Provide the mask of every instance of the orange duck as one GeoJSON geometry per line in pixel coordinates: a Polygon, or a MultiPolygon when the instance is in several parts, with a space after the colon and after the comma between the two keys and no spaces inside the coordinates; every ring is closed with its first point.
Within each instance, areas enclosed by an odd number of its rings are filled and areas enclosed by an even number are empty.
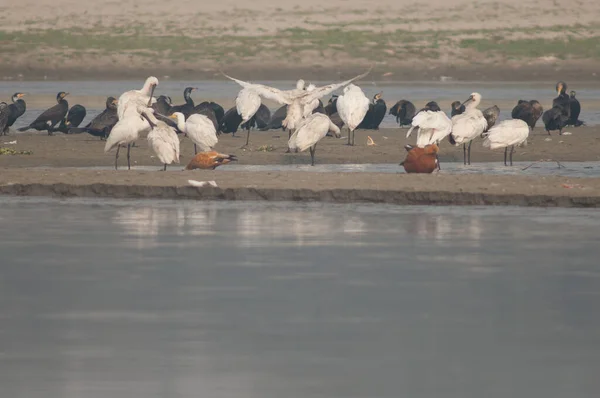
{"type": "Polygon", "coordinates": [[[405,148],[408,152],[404,161],[399,165],[402,165],[407,173],[432,173],[435,169],[439,169],[438,153],[439,149],[437,145],[433,144],[431,145],[427,145],[423,148],[415,147],[406,144],[405,148]]]}
{"type": "Polygon", "coordinates": [[[200,169],[214,169],[219,166],[229,163],[233,161],[237,161],[236,155],[222,154],[215,151],[211,151],[209,152],[201,152],[195,155],[188,164],[185,169],[187,170],[200,169]]]}

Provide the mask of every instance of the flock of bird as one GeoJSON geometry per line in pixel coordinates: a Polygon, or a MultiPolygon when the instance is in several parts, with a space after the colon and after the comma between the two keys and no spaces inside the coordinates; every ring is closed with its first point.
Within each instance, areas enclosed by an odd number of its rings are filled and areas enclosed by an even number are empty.
{"type": "MultiPolygon", "coordinates": [[[[57,104],[39,115],[33,122],[18,131],[33,129],[40,131],[70,133],[88,133],[106,140],[104,152],[116,149],[115,166],[117,170],[120,148],[127,147],[127,168],[131,168],[130,149],[139,138],[146,135],[149,145],[166,169],[169,164],[180,162],[180,140],[178,134],[184,134],[193,142],[195,155],[185,169],[205,168],[210,169],[237,160],[236,156],[213,151],[221,133],[236,133],[239,127],[246,130],[246,147],[250,141],[251,128],[264,130],[281,128],[288,131],[288,152],[309,150],[313,166],[317,143],[327,135],[340,137],[343,125],[348,129],[348,145],[355,145],[355,129],[377,129],[388,111],[380,92],[371,101],[354,82],[366,76],[370,70],[349,80],[318,87],[300,80],[293,89],[283,90],[268,86],[244,81],[222,74],[242,87],[235,100],[235,106],[226,111],[217,103],[208,101],[195,105],[191,95],[195,88],[187,87],[184,91],[185,104],[173,105],[170,97],[162,95],[155,99],[154,92],[159,83],[157,78],[149,76],[140,90],[129,90],[117,98],[107,97],[105,110],[83,127],[79,127],[86,115],[86,108],[78,104],[70,108],[66,99],[69,93],[59,92],[56,98],[57,104]],[[272,115],[269,109],[261,102],[264,98],[282,105],[272,115]],[[343,94],[333,95],[325,107],[321,98],[343,87],[343,94]]],[[[478,137],[483,137],[483,146],[492,149],[504,148],[504,165],[511,165],[515,146],[526,144],[529,134],[541,116],[547,132],[558,130],[560,135],[567,125],[579,126],[583,124],[579,119],[581,107],[574,91],[567,95],[567,83],[558,82],[556,88],[558,96],[553,100],[553,107],[545,112],[537,100],[519,100],[511,114],[511,119],[497,123],[500,111],[496,105],[482,111],[478,108],[482,98],[479,93],[473,93],[463,102],[453,101],[450,118],[433,100],[418,111],[410,101],[401,100],[389,109],[389,114],[394,115],[400,126],[408,127],[407,138],[416,130],[416,146],[406,145],[407,155],[402,164],[407,172],[428,173],[440,168],[438,155],[440,142],[446,139],[453,145],[463,145],[464,164],[470,164],[471,143],[478,137]]],[[[11,105],[0,101],[0,132],[7,135],[9,128],[27,111],[23,93],[14,93],[11,105]]]]}

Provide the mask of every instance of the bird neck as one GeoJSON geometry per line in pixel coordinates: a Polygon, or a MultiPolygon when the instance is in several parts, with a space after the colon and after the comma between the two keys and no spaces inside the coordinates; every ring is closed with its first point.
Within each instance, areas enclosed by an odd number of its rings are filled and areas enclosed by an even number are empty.
{"type": "Polygon", "coordinates": [[[178,115],[177,118],[177,126],[180,131],[184,133],[187,133],[185,120],[184,119],[181,115],[178,115]]]}
{"type": "Polygon", "coordinates": [[[191,92],[185,92],[184,95],[184,99],[186,103],[193,106],[194,104],[194,103],[191,97],[191,92]]]}

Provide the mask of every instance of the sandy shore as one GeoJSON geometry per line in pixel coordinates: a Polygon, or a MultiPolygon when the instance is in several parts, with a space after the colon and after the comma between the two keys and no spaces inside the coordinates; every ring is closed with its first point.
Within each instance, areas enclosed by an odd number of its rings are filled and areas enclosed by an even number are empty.
{"type": "MultiPolygon", "coordinates": [[[[0,167],[10,168],[33,167],[107,167],[114,165],[114,152],[107,154],[103,152],[104,142],[87,134],[75,135],[65,135],[58,133],[53,136],[37,133],[22,133],[1,138],[0,145],[9,147],[19,151],[32,151],[33,155],[0,156],[0,167]],[[17,140],[17,145],[5,145],[1,143],[17,140]]],[[[374,131],[358,130],[356,134],[356,146],[352,147],[345,145],[346,130],[342,130],[342,139],[326,138],[318,144],[316,156],[318,164],[343,164],[384,163],[397,164],[405,157],[404,144],[414,144],[415,136],[406,139],[406,129],[391,129],[374,131]],[[367,136],[373,137],[376,146],[366,146],[367,136]]],[[[559,161],[600,161],[600,127],[590,127],[570,128],[565,131],[572,134],[560,136],[556,133],[550,136],[540,127],[536,128],[529,138],[527,147],[517,148],[514,157],[514,161],[534,161],[551,159],[559,161]]],[[[221,152],[238,155],[240,165],[291,164],[307,164],[311,160],[308,153],[286,154],[288,134],[278,129],[264,132],[252,130],[249,149],[241,149],[245,141],[245,133],[240,131],[235,138],[229,134],[220,136],[216,149],[221,152]]],[[[149,148],[145,139],[141,139],[132,150],[132,164],[143,166],[160,165],[149,148]]],[[[482,147],[482,140],[478,139],[472,144],[472,162],[496,162],[503,160],[503,150],[493,151],[482,147]]],[[[443,162],[462,162],[463,156],[462,147],[455,147],[444,141],[441,145],[440,158],[443,166],[443,162]]],[[[181,138],[181,166],[173,166],[183,168],[193,154],[193,146],[187,138],[181,138]]],[[[123,157],[120,164],[125,165],[123,157]]]]}
{"type": "MultiPolygon", "coordinates": [[[[21,134],[2,138],[1,142],[17,141],[16,145],[2,145],[19,150],[33,151],[31,155],[0,155],[0,193],[11,195],[66,196],[137,198],[175,198],[198,199],[273,200],[389,203],[398,204],[471,204],[600,207],[600,179],[592,178],[474,175],[456,175],[441,173],[430,175],[406,175],[398,165],[398,173],[380,173],[256,172],[228,170],[226,166],[214,171],[180,171],[192,155],[192,145],[185,138],[182,142],[181,165],[173,165],[167,173],[150,170],[115,171],[110,169],[114,161],[114,153],[103,154],[103,142],[86,135],[64,135],[21,134]],[[187,184],[188,179],[217,181],[219,188],[192,188],[187,184]],[[102,169],[81,169],[95,166],[102,169]]],[[[327,138],[317,147],[317,162],[322,164],[361,163],[383,163],[398,164],[404,155],[405,129],[384,129],[380,131],[358,131],[356,147],[347,147],[342,140],[327,138]],[[375,140],[376,146],[366,146],[367,134],[375,140]]],[[[517,151],[514,160],[527,161],[550,159],[561,161],[596,161],[600,159],[598,128],[572,129],[573,135],[548,137],[539,127],[532,135],[528,146],[517,151]]],[[[308,153],[284,154],[287,132],[252,132],[250,149],[240,149],[245,138],[226,135],[221,137],[217,150],[238,155],[240,165],[308,164],[308,153]]],[[[132,150],[133,166],[160,166],[143,139],[132,150]]],[[[479,140],[473,144],[473,162],[500,161],[504,154],[483,149],[479,140]]],[[[443,143],[441,153],[442,169],[445,162],[462,161],[462,149],[443,143]]],[[[120,165],[126,165],[123,156],[120,165]]]]}
{"type": "Polygon", "coordinates": [[[128,79],[151,74],[182,79],[215,79],[220,68],[251,79],[293,79],[300,75],[312,80],[338,78],[340,74],[350,74],[369,65],[376,65],[370,79],[439,80],[443,75],[459,80],[481,80],[504,81],[546,80],[593,81],[599,77],[597,44],[599,3],[594,0],[580,0],[569,6],[550,0],[535,0],[525,3],[515,0],[477,2],[462,0],[430,0],[425,5],[406,0],[382,0],[372,3],[357,0],[303,1],[280,0],[275,3],[267,0],[248,2],[237,0],[216,2],[139,0],[107,1],[100,8],[94,3],[71,0],[23,0],[4,8],[0,18],[0,79],[17,80],[128,79]]]}

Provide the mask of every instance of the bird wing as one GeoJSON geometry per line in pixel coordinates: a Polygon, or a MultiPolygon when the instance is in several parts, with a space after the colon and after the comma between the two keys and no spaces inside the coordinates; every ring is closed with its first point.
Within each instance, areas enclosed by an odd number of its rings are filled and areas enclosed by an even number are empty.
{"type": "Polygon", "coordinates": [[[462,114],[452,117],[452,134],[455,140],[459,144],[464,142],[462,141],[469,141],[475,138],[479,135],[482,134],[487,127],[487,122],[481,111],[475,109],[462,114]]]}
{"type": "Polygon", "coordinates": [[[514,145],[518,145],[526,141],[529,134],[529,127],[526,122],[519,119],[513,119],[509,120],[506,120],[494,126],[488,131],[487,136],[482,145],[491,149],[501,148],[514,145]]]}
{"type": "Polygon", "coordinates": [[[330,127],[330,121],[327,116],[319,113],[315,113],[304,119],[288,142],[290,149],[299,149],[299,151],[304,151],[315,144],[326,135],[330,127]]]}
{"type": "Polygon", "coordinates": [[[0,135],[4,130],[4,129],[8,122],[8,120],[10,113],[10,109],[8,105],[4,102],[0,102],[0,135]]]}
{"type": "Polygon", "coordinates": [[[186,122],[186,127],[189,137],[197,144],[201,147],[203,151],[208,151],[217,144],[218,140],[216,133],[216,130],[213,123],[206,115],[195,114],[190,116],[186,122]]]}
{"type": "Polygon", "coordinates": [[[222,72],[223,75],[229,79],[234,81],[244,88],[252,90],[262,97],[276,102],[282,105],[291,103],[293,99],[289,92],[283,91],[276,88],[264,85],[247,82],[229,76],[222,72]]]}
{"type": "Polygon", "coordinates": [[[372,67],[364,73],[353,78],[340,83],[329,84],[329,85],[318,87],[311,91],[307,91],[301,94],[302,100],[305,104],[316,99],[319,99],[326,95],[327,95],[340,88],[347,85],[368,75],[371,71],[372,67]]]}

